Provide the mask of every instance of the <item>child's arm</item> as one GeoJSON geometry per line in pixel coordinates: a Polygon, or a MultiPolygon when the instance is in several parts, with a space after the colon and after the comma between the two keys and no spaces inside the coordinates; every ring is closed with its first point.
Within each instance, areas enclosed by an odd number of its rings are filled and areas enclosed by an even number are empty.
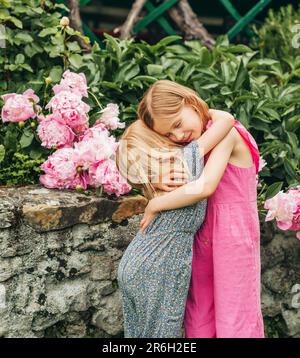
{"type": "Polygon", "coordinates": [[[233,149],[235,142],[235,138],[232,131],[213,149],[210,155],[199,179],[188,183],[166,194],[151,199],[145,209],[144,216],[140,224],[142,232],[146,228],[158,213],[160,211],[175,209],[191,205],[208,197],[214,193],[223,175],[233,149]]]}
{"type": "Polygon", "coordinates": [[[201,156],[204,155],[214,148],[230,131],[233,128],[235,120],[233,116],[229,112],[213,109],[209,109],[209,113],[213,123],[201,136],[197,141],[199,146],[199,147],[203,149],[203,153],[201,153],[201,156]]]}

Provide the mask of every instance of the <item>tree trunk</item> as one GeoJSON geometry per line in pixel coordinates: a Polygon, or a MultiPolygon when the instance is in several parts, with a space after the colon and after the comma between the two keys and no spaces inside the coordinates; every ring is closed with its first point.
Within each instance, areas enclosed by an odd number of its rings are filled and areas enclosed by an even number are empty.
{"type": "Polygon", "coordinates": [[[132,29],[134,25],[138,20],[138,16],[142,9],[146,1],[147,0],[135,0],[129,13],[126,20],[122,26],[114,29],[114,33],[120,33],[119,37],[123,40],[126,39],[130,38],[132,35],[132,29]]]}
{"type": "Polygon", "coordinates": [[[215,46],[215,41],[213,38],[204,27],[202,23],[199,20],[196,14],[194,13],[187,0],[180,0],[178,5],[174,6],[167,11],[172,19],[182,31],[185,40],[197,39],[201,40],[205,46],[211,50],[215,46]]]}
{"type": "MultiPolygon", "coordinates": [[[[79,0],[68,0],[68,6],[70,10],[69,16],[70,24],[70,28],[71,26],[74,30],[78,31],[84,35],[82,28],[82,24],[80,14],[79,0]]],[[[91,45],[86,43],[83,39],[77,36],[76,35],[76,39],[81,48],[85,50],[87,52],[91,52],[91,45]]]]}
{"type": "MultiPolygon", "coordinates": [[[[179,2],[168,10],[169,15],[176,24],[181,31],[185,40],[197,39],[201,40],[205,46],[211,50],[215,46],[215,41],[205,28],[191,8],[187,0],[180,0],[179,2]]],[[[130,38],[133,26],[138,20],[138,16],[142,9],[146,1],[147,0],[136,0],[133,5],[124,24],[120,27],[114,29],[114,33],[120,33],[120,39],[126,39],[130,38]]]]}

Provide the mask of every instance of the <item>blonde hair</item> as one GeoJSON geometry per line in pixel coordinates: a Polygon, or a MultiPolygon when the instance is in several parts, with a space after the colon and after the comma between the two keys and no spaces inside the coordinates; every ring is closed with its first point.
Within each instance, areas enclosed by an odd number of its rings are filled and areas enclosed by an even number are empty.
{"type": "Polygon", "coordinates": [[[206,102],[202,100],[194,90],[190,88],[169,80],[159,80],[150,86],[143,96],[138,106],[137,113],[138,111],[138,118],[144,122],[146,126],[153,130],[154,122],[158,123],[162,121],[169,121],[171,126],[179,117],[184,104],[192,106],[199,116],[203,123],[203,129],[205,128],[210,118],[208,110],[210,110],[206,102]]]}
{"type": "Polygon", "coordinates": [[[183,170],[188,173],[189,169],[181,151],[184,145],[177,144],[155,132],[148,128],[142,121],[138,119],[127,127],[120,139],[118,148],[116,152],[116,160],[117,166],[121,174],[133,187],[142,189],[146,198],[150,199],[155,196],[164,194],[165,192],[155,189],[152,183],[156,182],[160,183],[165,169],[164,163],[169,164],[167,170],[171,167],[177,170],[183,170]]]}

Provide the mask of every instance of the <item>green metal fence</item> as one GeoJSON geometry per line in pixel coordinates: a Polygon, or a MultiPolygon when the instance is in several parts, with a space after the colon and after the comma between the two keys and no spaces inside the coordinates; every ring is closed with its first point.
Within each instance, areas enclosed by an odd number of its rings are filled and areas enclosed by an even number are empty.
{"type": "MultiPolygon", "coordinates": [[[[144,29],[150,24],[156,21],[163,29],[167,35],[174,35],[179,33],[172,26],[168,20],[167,11],[180,0],[167,0],[158,5],[155,5],[149,0],[144,5],[145,10],[148,12],[146,16],[135,24],[133,28],[133,33],[137,34],[144,29]]],[[[233,5],[230,0],[219,0],[219,1],[236,21],[234,25],[227,33],[229,39],[232,39],[242,31],[245,30],[248,36],[252,36],[252,32],[247,25],[273,0],[259,0],[245,15],[241,15],[233,5]]],[[[92,43],[95,41],[101,43],[97,36],[91,31],[87,25],[83,22],[83,30],[86,36],[90,38],[92,43]]],[[[83,7],[92,2],[92,0],[80,0],[80,6],[83,7]]],[[[65,0],[57,0],[58,3],[65,3],[65,0]]]]}

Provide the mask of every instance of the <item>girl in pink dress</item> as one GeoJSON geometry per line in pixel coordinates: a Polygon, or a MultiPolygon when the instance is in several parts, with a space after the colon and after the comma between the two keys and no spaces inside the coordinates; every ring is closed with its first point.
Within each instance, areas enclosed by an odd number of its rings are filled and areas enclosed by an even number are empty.
{"type": "Polygon", "coordinates": [[[258,171],[259,159],[259,153],[257,145],[250,133],[236,120],[234,126],[249,148],[253,159],[253,164],[248,167],[241,167],[228,162],[222,178],[213,194],[209,197],[205,221],[195,235],[193,246],[192,275],[187,299],[184,324],[185,328],[185,336],[189,338],[264,338],[263,318],[261,313],[260,290],[260,232],[257,208],[257,189],[256,175],[258,171]]]}
{"type": "MultiPolygon", "coordinates": [[[[146,228],[159,211],[168,210],[190,205],[209,196],[206,219],[196,234],[193,247],[192,273],[186,305],[184,325],[186,338],[226,338],[264,338],[263,322],[260,299],[260,231],[256,197],[257,193],[257,186],[256,175],[258,171],[259,155],[257,144],[251,135],[236,119],[234,127],[224,139],[212,150],[205,157],[205,167],[200,179],[186,184],[166,194],[162,197],[156,197],[148,202],[141,224],[142,231],[146,228]]],[[[174,140],[181,136],[189,141],[196,139],[189,125],[191,114],[188,107],[184,106],[181,115],[180,125],[165,121],[160,121],[153,116],[153,130],[174,140]]],[[[204,148],[198,148],[202,153],[204,148]]]]}

